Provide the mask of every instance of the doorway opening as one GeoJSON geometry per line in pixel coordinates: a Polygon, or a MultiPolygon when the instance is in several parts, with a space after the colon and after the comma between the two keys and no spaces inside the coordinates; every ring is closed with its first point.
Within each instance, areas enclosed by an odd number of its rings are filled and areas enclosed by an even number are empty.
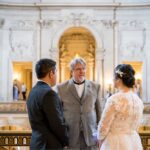
{"type": "Polygon", "coordinates": [[[32,62],[13,62],[13,99],[20,100],[26,100],[27,97],[32,87],[32,62]],[[18,91],[18,95],[17,96],[17,91],[15,92],[14,86],[16,86],[16,87],[18,91]],[[23,92],[23,91],[25,91],[25,98],[23,92]],[[15,95],[16,92],[16,97],[14,97],[15,95]]]}

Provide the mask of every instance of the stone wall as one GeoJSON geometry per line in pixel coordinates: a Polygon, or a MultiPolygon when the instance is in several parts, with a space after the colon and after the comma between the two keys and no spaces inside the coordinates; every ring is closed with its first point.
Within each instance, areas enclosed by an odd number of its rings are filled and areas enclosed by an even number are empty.
{"type": "MultiPolygon", "coordinates": [[[[129,1],[119,0],[114,4],[111,0],[107,0],[108,5],[104,5],[104,1],[91,1],[91,6],[85,7],[88,1],[80,1],[84,3],[82,6],[78,1],[72,1],[72,4],[68,5],[60,5],[60,0],[46,4],[42,5],[41,2],[50,2],[45,0],[39,1],[34,0],[33,2],[37,2],[38,6],[32,3],[28,7],[24,4],[17,6],[17,3],[13,7],[8,5],[2,5],[0,2],[0,47],[1,49],[0,54],[2,54],[0,62],[0,97],[2,101],[12,101],[13,70],[12,63],[19,61],[24,62],[29,61],[33,63],[33,69],[36,62],[39,58],[47,57],[56,60],[59,68],[59,51],[58,44],[61,37],[66,30],[72,27],[83,27],[90,31],[96,41],[95,60],[95,81],[101,84],[102,93],[106,93],[108,86],[107,80],[113,80],[113,70],[116,65],[125,61],[135,61],[143,63],[142,70],[142,90],[143,95],[142,100],[146,103],[150,102],[150,91],[148,90],[150,86],[150,77],[149,79],[150,71],[150,53],[149,51],[150,47],[149,43],[150,37],[150,5],[148,4],[143,6],[144,0],[142,2],[140,6],[135,4],[139,1],[127,0],[129,1]],[[127,6],[129,2],[130,7],[127,6]]],[[[33,85],[35,84],[36,80],[35,74],[33,71],[33,85]]],[[[69,2],[65,0],[64,4],[69,2]]]]}

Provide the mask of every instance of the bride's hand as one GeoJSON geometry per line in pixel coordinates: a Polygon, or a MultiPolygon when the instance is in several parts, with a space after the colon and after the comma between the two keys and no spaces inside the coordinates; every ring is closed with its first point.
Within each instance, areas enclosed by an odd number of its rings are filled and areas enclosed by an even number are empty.
{"type": "Polygon", "coordinates": [[[99,149],[100,149],[104,140],[98,140],[97,143],[99,149]]]}

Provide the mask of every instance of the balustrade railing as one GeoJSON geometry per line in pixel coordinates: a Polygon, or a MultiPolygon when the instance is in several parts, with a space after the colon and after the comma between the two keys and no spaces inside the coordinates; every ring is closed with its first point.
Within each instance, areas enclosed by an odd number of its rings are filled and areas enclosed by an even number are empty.
{"type": "MultiPolygon", "coordinates": [[[[14,146],[28,146],[30,145],[31,135],[31,131],[0,131],[0,149],[1,147],[14,146]]],[[[150,150],[150,132],[143,131],[143,132],[140,131],[139,133],[140,135],[143,147],[143,150],[150,150]]]]}
{"type": "Polygon", "coordinates": [[[8,149],[8,150],[13,148],[11,147],[22,146],[20,147],[24,146],[28,146],[29,148],[31,137],[31,131],[0,131],[0,150],[4,149],[4,150],[8,149]]]}
{"type": "Polygon", "coordinates": [[[143,133],[140,133],[140,135],[143,147],[143,150],[150,150],[150,133],[145,133],[147,132],[143,133]]]}

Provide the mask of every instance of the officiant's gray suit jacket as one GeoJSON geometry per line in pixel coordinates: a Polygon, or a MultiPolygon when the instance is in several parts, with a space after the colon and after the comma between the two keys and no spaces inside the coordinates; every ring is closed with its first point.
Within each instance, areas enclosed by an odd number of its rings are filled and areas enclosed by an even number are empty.
{"type": "Polygon", "coordinates": [[[85,80],[85,85],[83,93],[81,99],[78,95],[74,84],[72,79],[69,80],[57,86],[57,91],[63,104],[64,116],[69,126],[69,144],[71,147],[75,145],[78,141],[79,135],[82,129],[84,135],[85,141],[88,146],[91,146],[96,144],[96,142],[93,136],[97,129],[97,125],[100,119],[101,113],[101,104],[100,89],[100,85],[88,80],[85,80]]]}

